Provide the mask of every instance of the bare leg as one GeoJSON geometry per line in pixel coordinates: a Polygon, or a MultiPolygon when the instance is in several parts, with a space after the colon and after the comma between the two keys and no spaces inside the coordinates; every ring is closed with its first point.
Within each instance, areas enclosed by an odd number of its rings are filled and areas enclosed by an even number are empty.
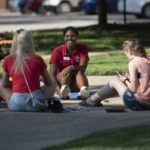
{"type": "Polygon", "coordinates": [[[78,90],[79,92],[80,90],[80,97],[83,99],[87,98],[89,95],[88,87],[89,83],[88,85],[88,80],[84,73],[85,72],[78,71],[76,75],[76,84],[75,84],[78,90]]]}
{"type": "MultiPolygon", "coordinates": [[[[70,73],[69,71],[67,75],[63,75],[63,73],[61,72],[57,75],[56,79],[57,77],[56,91],[59,96],[63,96],[61,94],[61,87],[64,85],[68,85],[70,88],[72,79],[71,71],[70,73]]],[[[66,69],[65,67],[64,71],[66,69]]]]}
{"type": "Polygon", "coordinates": [[[72,84],[71,82],[72,87],[71,85],[72,92],[79,92],[81,87],[85,86],[88,87],[88,80],[86,76],[83,74],[85,73],[83,73],[79,71],[80,72],[76,72],[78,73],[72,78],[72,84]]]}
{"type": "Polygon", "coordinates": [[[72,76],[72,72],[68,72],[68,74],[66,75],[62,75],[61,71],[57,76],[57,79],[60,86],[64,85],[65,84],[69,86],[71,85],[72,76]]]}
{"type": "Polygon", "coordinates": [[[124,92],[127,88],[126,85],[117,78],[113,80],[112,80],[98,91],[98,92],[91,96],[90,99],[93,101],[99,100],[101,101],[105,99],[115,95],[117,93],[122,97],[124,92]]]}
{"type": "Polygon", "coordinates": [[[123,94],[126,89],[128,89],[126,85],[121,81],[117,78],[113,80],[110,82],[110,87],[115,89],[121,98],[122,96],[123,98],[123,94]]]}
{"type": "Polygon", "coordinates": [[[55,91],[56,85],[54,82],[52,85],[45,85],[41,87],[41,90],[43,94],[46,99],[49,99],[53,97],[55,91]]]}
{"type": "Polygon", "coordinates": [[[58,83],[56,88],[57,94],[61,97],[65,99],[66,98],[68,98],[68,94],[69,94],[71,90],[70,91],[71,83],[73,78],[72,71],[70,68],[70,66],[64,69],[63,70],[63,71],[58,74],[57,77],[57,81],[58,83]]]}
{"type": "Polygon", "coordinates": [[[4,99],[7,104],[9,103],[10,98],[12,94],[11,89],[9,88],[4,88],[0,82],[0,96],[4,99]]]}
{"type": "Polygon", "coordinates": [[[88,80],[84,73],[80,71],[76,74],[76,82],[77,86],[79,89],[83,86],[89,87],[88,86],[88,80]]]}

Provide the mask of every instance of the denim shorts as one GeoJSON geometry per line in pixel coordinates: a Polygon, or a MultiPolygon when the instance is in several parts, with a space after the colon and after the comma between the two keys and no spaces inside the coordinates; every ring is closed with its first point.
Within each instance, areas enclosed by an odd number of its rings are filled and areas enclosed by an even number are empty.
{"type": "MultiPolygon", "coordinates": [[[[32,98],[31,97],[30,93],[21,93],[13,92],[10,98],[10,100],[8,104],[8,106],[9,110],[14,111],[29,111],[31,112],[40,111],[39,109],[31,107],[33,106],[28,104],[27,105],[28,100],[32,98]]],[[[40,90],[38,91],[32,92],[32,95],[35,97],[45,99],[43,95],[40,90]]],[[[45,104],[47,101],[48,100],[45,100],[45,104]]]]}
{"type": "Polygon", "coordinates": [[[139,102],[139,99],[138,101],[134,93],[128,89],[124,92],[123,96],[123,100],[125,105],[132,110],[138,111],[143,110],[150,110],[150,105],[143,104],[139,102]]]}

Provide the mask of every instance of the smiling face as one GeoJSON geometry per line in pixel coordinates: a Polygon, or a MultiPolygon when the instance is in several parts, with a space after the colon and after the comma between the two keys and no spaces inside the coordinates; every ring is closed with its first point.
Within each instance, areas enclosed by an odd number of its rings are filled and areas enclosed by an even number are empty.
{"type": "Polygon", "coordinates": [[[77,41],[78,37],[76,33],[74,31],[70,30],[68,30],[65,35],[64,38],[66,45],[67,43],[67,48],[73,50],[75,48],[77,41]]]}

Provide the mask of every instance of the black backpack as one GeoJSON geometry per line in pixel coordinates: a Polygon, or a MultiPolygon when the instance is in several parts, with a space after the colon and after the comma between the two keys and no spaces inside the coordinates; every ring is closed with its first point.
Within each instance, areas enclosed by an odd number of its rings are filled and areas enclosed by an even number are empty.
{"type": "Polygon", "coordinates": [[[57,113],[62,113],[63,111],[63,107],[62,103],[58,100],[50,100],[49,102],[49,106],[48,107],[52,112],[57,113]]]}

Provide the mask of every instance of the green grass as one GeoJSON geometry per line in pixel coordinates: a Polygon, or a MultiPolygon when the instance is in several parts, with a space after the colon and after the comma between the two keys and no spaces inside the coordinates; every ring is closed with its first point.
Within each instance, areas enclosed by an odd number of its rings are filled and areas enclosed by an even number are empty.
{"type": "MultiPolygon", "coordinates": [[[[89,51],[104,51],[117,50],[121,49],[121,46],[124,40],[129,39],[137,39],[146,47],[150,47],[150,41],[149,43],[150,35],[150,27],[149,29],[150,23],[144,23],[142,24],[131,24],[126,26],[120,25],[110,25],[105,29],[101,29],[100,27],[96,26],[92,26],[80,28],[78,28],[79,32],[79,36],[78,43],[84,44],[88,46],[89,51]]],[[[33,36],[35,43],[36,51],[42,54],[50,54],[54,48],[64,43],[63,30],[61,29],[57,29],[59,30],[51,30],[37,31],[33,31],[31,32],[33,36]]],[[[1,39],[12,39],[12,37],[13,33],[8,33],[8,32],[1,36],[1,39]],[[3,35],[7,34],[6,35],[6,36],[3,35]]]]}
{"type": "MultiPolygon", "coordinates": [[[[120,25],[113,25],[115,26],[110,25],[105,29],[101,29],[101,28],[97,26],[93,26],[81,28],[78,28],[79,32],[79,38],[78,43],[81,43],[87,45],[89,52],[92,51],[103,51],[108,53],[98,56],[94,56],[90,58],[89,64],[86,73],[86,75],[113,75],[117,69],[120,73],[125,73],[127,70],[127,65],[128,61],[122,51],[120,51],[122,46],[121,46],[124,40],[129,39],[138,39],[149,51],[150,53],[150,44],[149,40],[150,38],[150,30],[149,25],[150,27],[150,23],[145,23],[143,24],[131,24],[126,26],[120,25]]],[[[56,47],[64,43],[63,32],[62,28],[57,30],[33,31],[32,30],[32,34],[35,42],[36,52],[41,55],[46,54],[51,54],[52,50],[56,47]]],[[[0,36],[7,39],[11,39],[12,33],[6,33],[7,36],[0,36]]],[[[48,70],[49,70],[49,66],[48,61],[50,60],[44,60],[47,62],[48,66],[48,70]]],[[[0,67],[0,74],[2,73],[2,69],[0,67]]]]}
{"type": "Polygon", "coordinates": [[[128,60],[124,53],[121,51],[115,51],[113,52],[109,52],[105,54],[100,55],[91,57],[86,71],[86,75],[114,75],[116,70],[117,71],[118,71],[123,74],[123,73],[127,72],[127,67],[128,69],[127,63],[128,65],[128,60]]]}
{"type": "MultiPolygon", "coordinates": [[[[126,56],[125,55],[122,50],[115,51],[107,52],[103,54],[95,56],[91,56],[90,58],[86,72],[86,75],[115,75],[115,71],[117,71],[121,73],[122,74],[126,73],[128,70],[128,60],[126,56]]],[[[48,64],[49,60],[50,59],[46,59],[45,62],[47,63],[48,69],[48,70],[50,69],[50,65],[48,64]]],[[[150,49],[147,49],[147,52],[150,52],[150,49]]]]}
{"type": "MultiPolygon", "coordinates": [[[[115,51],[107,52],[103,54],[95,56],[91,56],[89,61],[87,69],[85,73],[87,74],[85,75],[115,75],[115,71],[117,71],[123,74],[128,71],[128,60],[126,56],[125,55],[122,50],[115,51]]],[[[49,59],[45,59],[45,61],[47,65],[47,68],[48,72],[50,70],[49,59]]],[[[146,52],[150,53],[150,48],[146,50],[148,51],[146,52]]],[[[2,68],[0,68],[0,74],[2,74],[2,68]]]]}
{"type": "MultiPolygon", "coordinates": [[[[90,51],[104,51],[117,50],[121,49],[121,46],[124,40],[129,39],[137,39],[146,47],[150,47],[150,41],[149,43],[150,35],[150,27],[149,29],[150,23],[146,23],[144,24],[132,24],[127,26],[117,25],[112,26],[108,26],[107,30],[103,30],[98,27],[99,26],[92,26],[84,28],[78,28],[79,32],[79,36],[78,43],[86,44],[89,50],[90,51]]],[[[50,54],[54,48],[64,43],[63,32],[62,28],[57,30],[35,31],[32,32],[35,42],[36,50],[41,52],[45,54],[50,54]]]]}
{"type": "Polygon", "coordinates": [[[149,150],[150,148],[150,125],[141,125],[137,126],[134,126],[130,127],[122,128],[107,130],[96,132],[90,135],[80,139],[71,141],[64,144],[57,146],[53,146],[42,150],[149,150]]]}
{"type": "MultiPolygon", "coordinates": [[[[148,49],[150,49],[150,41],[149,43],[150,35],[150,27],[149,29],[150,23],[146,23],[144,24],[133,24],[125,26],[120,25],[108,26],[106,30],[101,29],[97,26],[92,26],[84,28],[78,28],[79,32],[79,38],[78,42],[87,45],[89,51],[104,51],[109,53],[107,53],[99,56],[95,56],[91,57],[89,63],[88,67],[86,71],[86,75],[114,75],[116,70],[123,74],[127,71],[128,65],[127,67],[128,61],[128,60],[122,51],[120,51],[122,48],[122,44],[124,40],[129,39],[137,39],[148,49]]],[[[34,38],[37,51],[40,54],[50,54],[54,48],[62,44],[63,44],[63,31],[64,30],[61,29],[57,30],[37,31],[32,32],[32,34],[34,38]]],[[[48,71],[49,69],[49,64],[48,66],[48,71]]]]}
{"type": "MultiPolygon", "coordinates": [[[[124,53],[121,51],[116,51],[112,52],[108,52],[105,54],[95,56],[91,56],[89,61],[87,69],[85,73],[87,75],[114,75],[116,70],[117,71],[118,71],[123,74],[124,73],[128,70],[127,69],[128,60],[124,53]]],[[[45,61],[48,67],[48,71],[50,69],[49,60],[50,59],[45,59],[45,61]]]]}

